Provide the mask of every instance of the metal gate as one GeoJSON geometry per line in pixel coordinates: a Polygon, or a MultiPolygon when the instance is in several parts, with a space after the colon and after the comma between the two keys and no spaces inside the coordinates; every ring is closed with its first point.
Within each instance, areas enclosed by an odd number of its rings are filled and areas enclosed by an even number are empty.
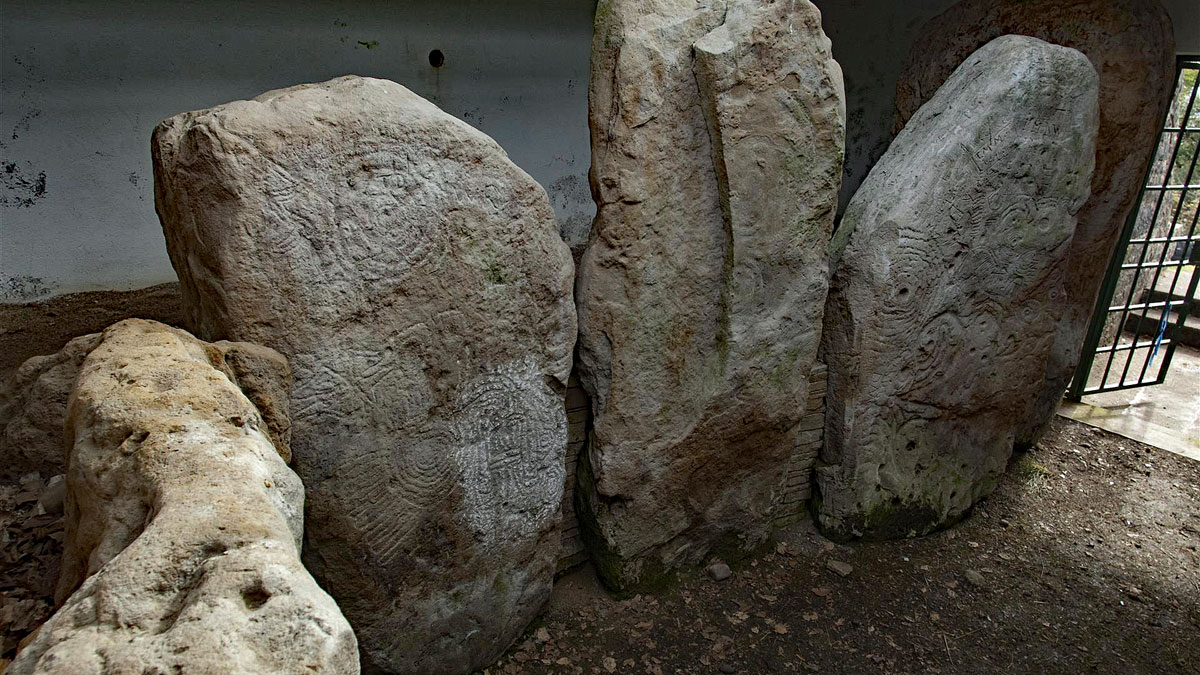
{"type": "Polygon", "coordinates": [[[1197,223],[1200,200],[1200,173],[1197,169],[1200,146],[1200,58],[1192,57],[1179,59],[1175,87],[1165,123],[1139,198],[1127,221],[1113,254],[1084,342],[1081,359],[1066,397],[1077,402],[1085,395],[1163,383],[1176,348],[1186,331],[1195,329],[1186,320],[1196,301],[1200,250],[1197,223]]]}

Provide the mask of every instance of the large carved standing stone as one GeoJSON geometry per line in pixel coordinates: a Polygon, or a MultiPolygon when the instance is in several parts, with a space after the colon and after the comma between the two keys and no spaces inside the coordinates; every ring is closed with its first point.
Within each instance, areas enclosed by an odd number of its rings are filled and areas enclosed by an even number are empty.
{"type": "Polygon", "coordinates": [[[71,394],[66,423],[70,452],[63,565],[57,595],[61,606],[18,654],[9,671],[15,675],[102,673],[358,673],[356,639],[333,599],[321,590],[299,561],[304,490],[268,437],[268,422],[232,381],[224,350],[161,324],[135,319],[115,324],[93,339],[71,394]]]}
{"type": "Polygon", "coordinates": [[[252,341],[281,350],[293,364],[292,433],[295,466],[308,491],[306,563],[341,606],[358,634],[366,671],[465,673],[498,656],[537,613],[549,596],[555,563],[566,437],[563,391],[569,374],[576,325],[571,300],[572,262],[544,191],[490,139],[394,82],[348,77],[284,90],[165,120],[155,131],[156,202],[173,263],[180,276],[187,315],[202,335],[252,341]]]}
{"type": "Polygon", "coordinates": [[[1069,253],[1069,274],[1066,285],[1065,310],[1058,327],[1043,387],[1035,395],[1037,401],[1017,432],[1018,446],[1032,445],[1044,432],[1079,360],[1082,342],[1110,255],[1138,193],[1171,92],[1175,61],[1174,34],[1169,16],[1157,0],[963,0],[929,22],[914,45],[897,85],[898,127],[903,125],[969,55],[992,39],[1007,34],[1025,35],[1081,50],[1099,73],[1100,124],[1096,143],[1096,162],[1090,197],[1078,214],[1078,223],[1069,253]]]}
{"type": "Polygon", "coordinates": [[[604,0],[597,6],[589,107],[593,150],[591,175],[599,212],[578,279],[581,377],[593,400],[594,429],[580,478],[578,507],[600,571],[608,585],[623,589],[653,582],[664,570],[698,562],[717,546],[747,549],[762,541],[805,406],[807,379],[816,355],[827,280],[827,247],[841,174],[844,137],[844,86],[812,3],[735,0],[702,4],[684,0],[604,0]]]}
{"type": "Polygon", "coordinates": [[[922,533],[955,520],[994,486],[1012,451],[1016,429],[1040,387],[1060,316],[1068,252],[1077,212],[1088,196],[1097,124],[1097,75],[1080,52],[1026,37],[1007,36],[992,41],[966,60],[900,133],[852,199],[834,240],[835,271],[828,301],[822,349],[829,369],[825,447],[817,474],[819,494],[816,510],[821,527],[836,536],[888,537],[922,533]]]}

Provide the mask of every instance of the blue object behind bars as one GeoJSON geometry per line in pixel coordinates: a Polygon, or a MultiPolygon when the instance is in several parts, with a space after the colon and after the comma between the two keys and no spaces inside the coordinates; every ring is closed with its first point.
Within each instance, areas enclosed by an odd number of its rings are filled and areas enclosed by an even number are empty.
{"type": "Polygon", "coordinates": [[[1164,306],[1157,334],[1155,338],[1153,348],[1147,364],[1147,368],[1151,367],[1158,352],[1167,326],[1167,322],[1168,314],[1173,304],[1171,301],[1167,301],[1164,306]]]}

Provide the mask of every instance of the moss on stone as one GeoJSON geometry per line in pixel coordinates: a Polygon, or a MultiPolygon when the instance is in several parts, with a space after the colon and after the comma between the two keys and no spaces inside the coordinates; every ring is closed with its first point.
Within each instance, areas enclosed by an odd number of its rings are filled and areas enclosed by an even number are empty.
{"type": "Polygon", "coordinates": [[[620,596],[633,594],[629,590],[637,581],[637,576],[606,538],[596,517],[593,505],[602,499],[596,494],[594,473],[590,465],[590,448],[594,443],[594,438],[589,434],[588,442],[580,453],[577,465],[576,486],[574,498],[574,504],[584,546],[603,584],[612,591],[620,596]]]}
{"type": "Polygon", "coordinates": [[[815,490],[811,501],[814,521],[823,535],[832,540],[841,542],[855,540],[891,540],[925,535],[949,527],[958,522],[969,513],[969,509],[957,514],[948,513],[939,497],[928,495],[915,498],[895,498],[866,505],[857,513],[832,525],[819,517],[822,502],[819,490],[815,490]]]}
{"type": "MultiPolygon", "coordinates": [[[[673,589],[685,574],[702,572],[708,562],[689,568],[668,566],[651,552],[636,559],[627,559],[605,538],[596,517],[593,504],[603,500],[595,492],[594,475],[586,447],[578,459],[575,507],[585,548],[603,584],[620,598],[628,598],[637,593],[660,595],[673,589]]],[[[717,538],[704,556],[703,560],[719,559],[732,566],[759,555],[774,546],[774,539],[768,536],[761,542],[748,545],[737,532],[728,532],[717,538]]]]}

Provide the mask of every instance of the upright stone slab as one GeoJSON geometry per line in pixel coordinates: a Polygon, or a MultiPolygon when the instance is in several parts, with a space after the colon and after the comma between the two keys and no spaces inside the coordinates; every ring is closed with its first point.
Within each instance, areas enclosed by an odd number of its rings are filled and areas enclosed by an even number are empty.
{"type": "MultiPolygon", "coordinates": [[[[85,351],[77,339],[67,354],[84,354],[57,437],[70,452],[66,504],[66,536],[57,597],[60,607],[22,648],[9,670],[13,675],[103,673],[320,673],[348,675],[360,672],[354,634],[333,600],[319,587],[300,562],[304,489],[268,436],[268,421],[233,381],[226,350],[156,322],[133,319],[118,323],[90,338],[85,351]]],[[[278,354],[266,354],[267,359],[282,362],[278,354]]]]}
{"type": "Polygon", "coordinates": [[[1096,162],[1090,197],[1078,214],[1078,224],[1070,249],[1064,313],[1058,326],[1044,385],[1035,396],[1037,401],[1017,432],[1017,445],[1030,446],[1044,433],[1079,360],[1082,342],[1110,256],[1141,185],[1170,96],[1175,70],[1174,35],[1170,18],[1157,0],[963,0],[928,22],[914,46],[897,85],[897,125],[901,127],[967,57],[990,40],[1005,34],[1025,35],[1081,50],[1099,73],[1100,124],[1096,144],[1096,162]]]}
{"type": "Polygon", "coordinates": [[[833,244],[835,270],[827,306],[822,349],[829,371],[825,445],[817,472],[818,498],[815,509],[821,528],[837,537],[889,537],[922,534],[954,521],[995,485],[1011,453],[1016,429],[1040,389],[1063,306],[1063,286],[1076,213],[1087,198],[1093,165],[1097,116],[1097,75],[1087,59],[1077,51],[1026,37],[1006,36],[988,43],[963,63],[897,137],[850,202],[833,244]]]}
{"type": "Polygon", "coordinates": [[[187,315],[202,335],[254,341],[281,350],[293,364],[292,443],[295,465],[308,493],[306,564],[337,600],[355,628],[367,672],[466,673],[497,657],[543,606],[549,595],[555,565],[566,434],[563,393],[570,370],[576,322],[571,302],[572,262],[544,191],[489,138],[393,82],[348,76],[321,84],[304,85],[165,120],[154,132],[156,202],[172,261],[180,276],[187,315]]]}
{"type": "Polygon", "coordinates": [[[589,108],[593,151],[591,178],[599,209],[590,244],[581,262],[578,284],[581,375],[593,402],[594,429],[581,470],[577,506],[600,573],[609,585],[624,590],[651,583],[669,569],[700,562],[718,546],[729,552],[754,547],[767,536],[773,494],[780,490],[805,406],[807,379],[817,352],[827,277],[827,247],[841,174],[844,137],[844,102],[841,75],[812,3],[735,0],[698,5],[690,0],[604,0],[597,6],[589,108]]]}

